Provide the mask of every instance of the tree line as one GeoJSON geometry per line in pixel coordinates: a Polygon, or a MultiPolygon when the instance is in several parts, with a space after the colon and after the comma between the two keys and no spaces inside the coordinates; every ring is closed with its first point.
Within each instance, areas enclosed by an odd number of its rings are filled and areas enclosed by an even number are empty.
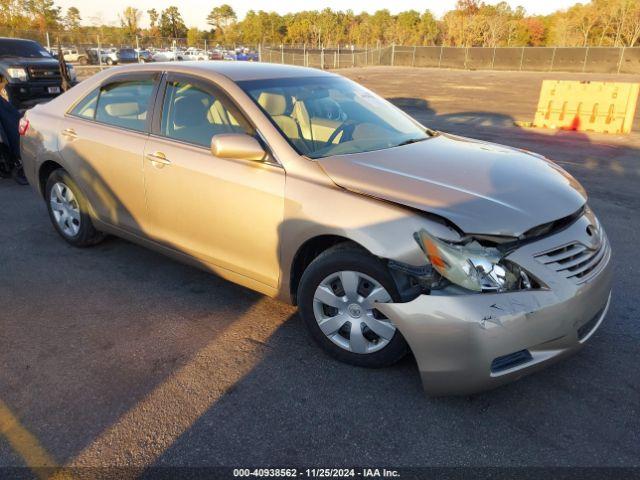
{"type": "Polygon", "coordinates": [[[310,48],[340,45],[374,46],[381,45],[426,45],[503,47],[532,46],[640,46],[640,0],[594,0],[546,15],[528,15],[523,7],[512,8],[507,2],[491,3],[480,0],[458,0],[456,7],[438,19],[429,11],[409,10],[394,14],[385,9],[371,13],[327,9],[284,14],[252,9],[240,20],[231,5],[225,4],[213,7],[206,18],[208,28],[187,27],[177,6],[144,11],[132,6],[127,7],[119,14],[117,23],[109,24],[100,18],[84,18],[78,7],[69,7],[65,12],[51,0],[0,0],[0,35],[27,29],[42,32],[57,32],[81,44],[96,34],[123,44],[137,36],[149,39],[184,39],[188,45],[200,45],[205,40],[226,45],[259,44],[305,44],[310,48]]]}

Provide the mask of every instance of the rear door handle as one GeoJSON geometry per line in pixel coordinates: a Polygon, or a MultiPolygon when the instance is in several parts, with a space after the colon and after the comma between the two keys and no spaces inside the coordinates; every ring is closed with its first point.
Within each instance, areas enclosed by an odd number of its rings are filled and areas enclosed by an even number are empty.
{"type": "Polygon", "coordinates": [[[61,135],[71,138],[77,138],[77,134],[75,130],[72,128],[65,128],[61,133],[61,135]]]}
{"type": "Polygon", "coordinates": [[[146,154],[147,159],[151,161],[154,166],[161,168],[167,165],[171,164],[171,161],[167,158],[165,154],[161,152],[156,152],[154,153],[150,153],[146,154]]]}

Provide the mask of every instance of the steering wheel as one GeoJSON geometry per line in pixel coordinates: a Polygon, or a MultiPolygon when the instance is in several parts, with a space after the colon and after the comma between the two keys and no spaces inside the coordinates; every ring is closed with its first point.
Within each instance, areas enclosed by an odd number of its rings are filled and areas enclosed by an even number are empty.
{"type": "Polygon", "coordinates": [[[346,140],[353,140],[352,136],[355,130],[356,124],[353,120],[346,120],[341,124],[337,127],[327,140],[327,144],[332,144],[339,134],[343,132],[343,134],[338,143],[341,143],[346,140]]]}

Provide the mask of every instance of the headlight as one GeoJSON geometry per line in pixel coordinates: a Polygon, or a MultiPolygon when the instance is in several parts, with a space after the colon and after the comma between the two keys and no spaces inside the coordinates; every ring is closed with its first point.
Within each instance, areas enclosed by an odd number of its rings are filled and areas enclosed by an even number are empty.
{"type": "Polygon", "coordinates": [[[22,81],[26,81],[27,79],[27,73],[25,69],[23,68],[8,68],[7,71],[8,75],[12,78],[22,81]]]}
{"type": "Polygon", "coordinates": [[[425,253],[433,268],[444,277],[453,283],[469,290],[480,292],[485,291],[499,292],[532,288],[530,276],[522,269],[511,262],[503,260],[501,252],[497,249],[484,247],[475,240],[465,245],[450,244],[431,235],[424,230],[415,233],[417,242],[425,253]]]}

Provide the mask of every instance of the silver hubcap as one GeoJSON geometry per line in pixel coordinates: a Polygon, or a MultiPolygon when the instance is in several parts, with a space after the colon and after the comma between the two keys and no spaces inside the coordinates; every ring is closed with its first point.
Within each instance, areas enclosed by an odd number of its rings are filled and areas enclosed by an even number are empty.
{"type": "Polygon", "coordinates": [[[354,353],[365,354],[375,352],[385,347],[394,336],[396,329],[394,325],[375,308],[375,303],[385,303],[391,301],[391,297],[385,288],[377,281],[363,273],[351,271],[341,271],[328,276],[319,284],[315,292],[313,304],[315,318],[321,330],[333,343],[346,350],[354,353]]]}
{"type": "Polygon", "coordinates": [[[71,189],[62,182],[57,182],[51,190],[50,197],[50,203],[55,222],[65,235],[72,237],[78,234],[80,227],[80,212],[78,203],[71,189]]]}

